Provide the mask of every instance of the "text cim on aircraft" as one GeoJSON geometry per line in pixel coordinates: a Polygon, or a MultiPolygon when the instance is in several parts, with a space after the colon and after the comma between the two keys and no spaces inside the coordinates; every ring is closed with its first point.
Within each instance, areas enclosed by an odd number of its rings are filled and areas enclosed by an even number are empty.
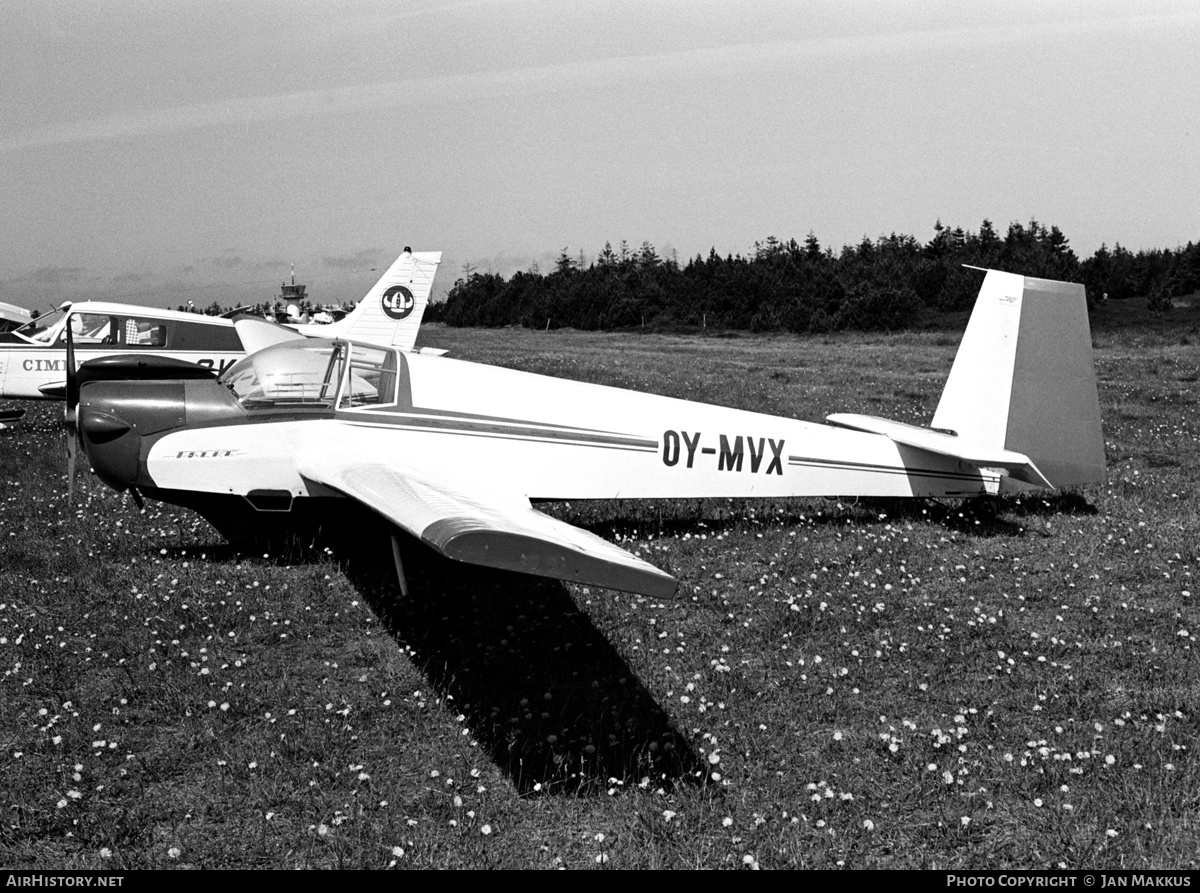
{"type": "MultiPolygon", "coordinates": [[[[985,280],[930,428],[859,415],[834,415],[823,425],[337,340],[294,341],[272,346],[228,368],[218,380],[115,381],[120,371],[84,368],[79,375],[78,432],[94,470],[109,486],[196,510],[232,540],[336,519],[344,507],[363,506],[444,556],[470,563],[650,595],[668,595],[677,584],[667,573],[589,533],[537,512],[530,501],[574,499],[816,496],[969,497],[1028,487],[1056,488],[1104,480],[1104,454],[1083,286],[990,271],[985,280]]],[[[402,582],[400,541],[392,539],[402,582]]]]}
{"type": "MultiPolygon", "coordinates": [[[[139,306],[99,302],[78,302],[42,316],[13,331],[0,335],[0,398],[63,399],[66,387],[66,341],[69,328],[78,363],[119,353],[156,357],[167,357],[222,371],[253,351],[297,336],[288,330],[252,316],[237,316],[232,319],[139,306]]],[[[299,334],[353,339],[390,345],[412,351],[440,258],[440,252],[414,253],[407,247],[350,314],[334,324],[294,327],[299,334]]]]}

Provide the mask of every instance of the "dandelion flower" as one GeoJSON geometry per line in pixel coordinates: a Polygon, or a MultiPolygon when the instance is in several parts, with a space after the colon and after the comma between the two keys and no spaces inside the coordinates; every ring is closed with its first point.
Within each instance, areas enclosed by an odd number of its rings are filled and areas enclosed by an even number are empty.
{"type": "Polygon", "coordinates": [[[481,833],[485,836],[489,836],[492,832],[492,826],[489,824],[484,824],[480,829],[481,833]]]}

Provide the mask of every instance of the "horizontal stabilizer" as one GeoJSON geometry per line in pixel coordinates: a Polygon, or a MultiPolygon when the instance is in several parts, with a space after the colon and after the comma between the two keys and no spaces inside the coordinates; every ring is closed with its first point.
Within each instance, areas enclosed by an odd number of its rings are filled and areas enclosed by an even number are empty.
{"type": "Polygon", "coordinates": [[[529,504],[503,500],[485,503],[448,485],[392,464],[364,463],[346,455],[325,454],[302,461],[298,469],[304,478],[334,489],[362,503],[448,558],[473,564],[662,598],[674,593],[678,581],[657,568],[605,540],[534,510],[529,504]]]}
{"type": "Polygon", "coordinates": [[[827,416],[827,421],[836,426],[885,436],[898,444],[948,457],[956,458],[980,468],[1001,469],[1014,479],[1039,487],[1052,488],[1051,484],[1028,456],[1014,451],[964,441],[956,435],[871,416],[846,413],[827,416]]]}

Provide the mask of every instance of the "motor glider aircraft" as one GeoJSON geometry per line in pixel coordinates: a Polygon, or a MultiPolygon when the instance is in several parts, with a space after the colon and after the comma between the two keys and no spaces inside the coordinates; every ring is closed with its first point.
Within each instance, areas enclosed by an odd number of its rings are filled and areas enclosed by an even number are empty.
{"type": "MultiPolygon", "coordinates": [[[[0,334],[0,398],[63,399],[66,389],[66,344],[69,332],[78,363],[116,353],[189,362],[220,373],[248,354],[282,341],[304,336],[341,337],[390,345],[412,351],[441,257],[441,252],[414,252],[407,247],[351,313],[336,323],[286,328],[251,315],[238,315],[231,319],[140,306],[101,302],[75,302],[42,316],[9,333],[0,334]]],[[[0,425],[24,415],[22,410],[0,411],[0,425]]]]}
{"type": "MultiPolygon", "coordinates": [[[[361,507],[452,560],[661,597],[676,587],[673,577],[603,539],[536,511],[531,503],[540,500],[790,496],[973,497],[1017,489],[1070,487],[1104,480],[1105,459],[1083,286],[988,271],[930,428],[854,414],[834,414],[822,425],[335,339],[283,342],[248,357],[214,380],[177,377],[164,368],[159,380],[117,380],[125,373],[110,361],[86,364],[72,379],[79,437],[96,475],[116,490],[194,509],[234,542],[269,529],[290,530],[337,518],[340,507],[361,507]]],[[[392,545],[403,590],[402,542],[393,531],[392,545]]]]}

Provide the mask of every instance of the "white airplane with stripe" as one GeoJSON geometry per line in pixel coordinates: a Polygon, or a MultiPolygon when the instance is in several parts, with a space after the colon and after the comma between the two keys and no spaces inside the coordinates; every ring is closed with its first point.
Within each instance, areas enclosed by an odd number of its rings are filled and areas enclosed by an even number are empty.
{"type": "Polygon", "coordinates": [[[336,340],[284,343],[247,357],[215,381],[90,381],[87,366],[80,372],[79,433],[96,473],[114,488],[196,509],[233,540],[342,522],[343,511],[365,509],[393,529],[398,572],[401,538],[410,537],[455,560],[621,590],[663,595],[675,589],[671,576],[606,541],[539,512],[531,504],[540,500],[813,496],[972,497],[1028,488],[1061,488],[1103,481],[1106,469],[1083,286],[989,271],[930,428],[841,413],[819,424],[336,340]]]}

